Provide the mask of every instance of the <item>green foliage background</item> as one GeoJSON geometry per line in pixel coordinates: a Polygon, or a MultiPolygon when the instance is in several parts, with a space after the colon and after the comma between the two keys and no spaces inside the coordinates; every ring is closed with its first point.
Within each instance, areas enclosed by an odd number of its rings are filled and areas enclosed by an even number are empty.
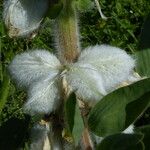
{"type": "MultiPolygon", "coordinates": [[[[147,16],[150,12],[150,1],[146,0],[140,0],[136,1],[130,0],[101,0],[100,2],[102,9],[103,13],[108,17],[108,20],[103,20],[101,19],[98,11],[94,8],[88,12],[78,13],[80,19],[79,23],[81,34],[80,38],[81,40],[82,48],[90,45],[100,44],[104,43],[113,45],[125,49],[127,52],[132,54],[140,50],[140,35],[142,26],[147,16]]],[[[21,146],[23,142],[22,142],[21,138],[26,139],[28,131],[24,129],[28,129],[30,118],[29,116],[24,115],[21,108],[26,99],[26,94],[23,92],[16,89],[14,85],[7,76],[7,66],[11,60],[15,55],[28,49],[35,48],[42,48],[51,51],[55,52],[54,49],[51,26],[51,19],[46,18],[40,30],[38,35],[32,41],[29,39],[10,39],[8,36],[2,20],[2,5],[3,1],[0,0],[0,148],[1,150],[1,145],[5,144],[4,137],[6,133],[5,131],[11,128],[14,128],[9,138],[14,138],[14,141],[12,149],[15,149],[15,145],[16,141],[20,143],[21,146]],[[9,125],[16,121],[17,121],[18,125],[11,126],[9,125]],[[18,131],[17,129],[20,124],[21,130],[18,131]],[[23,130],[25,134],[21,134],[22,138],[18,133],[22,133],[23,130]],[[21,142],[17,141],[19,136],[21,142]]],[[[150,109],[148,109],[141,119],[137,121],[136,126],[150,124],[150,109]]],[[[6,141],[9,140],[6,136],[6,141]]]]}

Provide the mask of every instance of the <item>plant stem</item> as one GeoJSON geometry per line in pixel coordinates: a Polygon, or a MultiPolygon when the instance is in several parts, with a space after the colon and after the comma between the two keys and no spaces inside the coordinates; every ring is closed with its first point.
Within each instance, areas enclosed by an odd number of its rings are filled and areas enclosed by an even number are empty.
{"type": "Polygon", "coordinates": [[[84,102],[78,99],[78,103],[81,111],[81,115],[83,120],[84,125],[84,129],[82,135],[82,140],[83,146],[85,150],[93,150],[94,148],[93,141],[92,143],[91,137],[89,131],[88,123],[88,119],[87,119],[90,109],[88,105],[89,104],[87,104],[84,102]]]}
{"type": "Polygon", "coordinates": [[[65,146],[72,147],[73,149],[74,145],[73,141],[69,142],[67,141],[63,135],[63,131],[66,131],[63,129],[68,129],[68,126],[67,121],[65,117],[64,107],[65,101],[68,97],[69,96],[68,91],[66,86],[67,86],[63,79],[62,80],[62,85],[60,86],[62,86],[61,90],[62,88],[61,95],[63,96],[61,96],[59,108],[52,114],[45,116],[45,119],[43,119],[47,122],[49,122],[50,126],[49,138],[51,149],[52,150],[65,150],[65,146]]]}
{"type": "Polygon", "coordinates": [[[74,62],[77,58],[80,52],[79,40],[78,29],[77,19],[77,15],[73,6],[73,4],[72,0],[63,0],[63,7],[64,5],[62,12],[58,18],[56,19],[55,26],[55,33],[54,33],[56,45],[58,52],[59,59],[60,59],[62,63],[70,62],[74,62]]]}
{"type": "MultiPolygon", "coordinates": [[[[54,34],[55,41],[57,49],[57,51],[59,59],[62,63],[63,64],[75,62],[80,52],[79,39],[78,31],[77,16],[75,9],[73,5],[73,0],[62,0],[63,5],[63,9],[60,14],[58,18],[55,20],[54,29],[55,33],[54,34]]],[[[66,142],[62,136],[62,133],[63,129],[67,128],[67,123],[65,119],[64,110],[64,105],[67,95],[67,90],[63,83],[62,84],[63,90],[62,95],[62,99],[60,107],[57,111],[52,118],[51,123],[52,134],[50,136],[50,140],[52,147],[52,149],[56,149],[56,148],[60,150],[64,149],[65,145],[65,141],[66,142]]],[[[74,143],[68,143],[72,146],[73,146],[74,143]]]]}

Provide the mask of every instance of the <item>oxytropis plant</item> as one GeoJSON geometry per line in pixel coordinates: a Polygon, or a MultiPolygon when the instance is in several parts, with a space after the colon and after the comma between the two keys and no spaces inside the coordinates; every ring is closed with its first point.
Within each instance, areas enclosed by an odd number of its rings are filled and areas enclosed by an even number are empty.
{"type": "MultiPolygon", "coordinates": [[[[24,104],[23,108],[25,112],[33,116],[41,116],[41,122],[36,124],[33,129],[36,133],[36,137],[31,144],[30,148],[33,149],[70,149],[75,149],[76,145],[80,148],[87,149],[87,148],[94,149],[95,146],[93,141],[98,138],[90,130],[88,126],[87,117],[89,112],[89,108],[93,107],[94,105],[109,93],[119,88],[139,80],[141,78],[134,72],[135,64],[135,60],[123,50],[119,48],[107,45],[100,45],[90,46],[84,49],[80,48],[78,21],[78,10],[79,12],[84,5],[84,9],[89,9],[89,7],[93,7],[93,3],[89,0],[60,0],[56,1],[50,0],[6,0],[4,3],[4,11],[3,15],[5,23],[11,37],[31,37],[39,28],[41,23],[46,16],[49,17],[49,10],[57,6],[58,11],[55,15],[54,23],[52,27],[56,47],[55,48],[57,52],[53,54],[46,50],[42,49],[37,49],[29,50],[23,53],[19,54],[13,59],[8,68],[10,73],[10,77],[16,82],[17,86],[26,90],[28,94],[27,102],[24,104]],[[68,120],[66,116],[66,112],[65,105],[69,97],[73,92],[76,96],[76,100],[81,111],[84,123],[84,130],[81,138],[81,142],[67,141],[69,137],[73,139],[72,135],[68,130],[68,120]],[[67,139],[63,134],[68,134],[67,139]]],[[[132,126],[124,132],[132,132],[132,126]]],[[[101,14],[101,12],[98,1],[96,2],[101,14]]]]}

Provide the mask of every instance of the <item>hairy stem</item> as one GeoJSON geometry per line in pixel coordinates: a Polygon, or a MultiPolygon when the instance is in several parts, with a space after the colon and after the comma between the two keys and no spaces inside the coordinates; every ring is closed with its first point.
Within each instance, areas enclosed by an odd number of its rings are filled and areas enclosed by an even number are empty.
{"type": "Polygon", "coordinates": [[[73,149],[74,147],[74,141],[72,141],[72,137],[67,135],[67,138],[64,131],[67,129],[68,129],[68,124],[66,119],[65,116],[64,108],[65,100],[67,100],[69,93],[66,81],[63,78],[62,80],[62,88],[61,95],[60,103],[61,103],[59,107],[53,114],[46,116],[45,115],[45,120],[50,123],[50,131],[48,137],[49,135],[50,146],[51,144],[51,150],[65,150],[66,148],[67,147],[73,149]],[[71,142],[70,140],[71,137],[71,142]],[[68,139],[69,138],[69,141],[68,139]]]}
{"type": "MultiPolygon", "coordinates": [[[[54,28],[54,35],[57,51],[59,59],[62,63],[63,64],[75,62],[80,52],[79,39],[78,29],[77,16],[75,9],[73,5],[73,0],[62,0],[63,5],[63,9],[60,14],[55,21],[54,28]]],[[[62,103],[61,105],[58,111],[59,112],[56,112],[52,118],[51,123],[52,134],[50,136],[50,140],[52,147],[52,149],[56,149],[56,148],[60,150],[64,149],[64,144],[65,142],[67,146],[68,144],[73,147],[74,147],[74,143],[70,143],[62,137],[62,131],[67,128],[67,123],[65,119],[64,110],[64,105],[65,101],[67,98],[67,92],[65,92],[69,89],[65,87],[63,83],[63,86],[62,103]]]]}
{"type": "Polygon", "coordinates": [[[54,35],[59,58],[62,62],[63,63],[70,62],[74,62],[77,58],[80,52],[79,40],[78,29],[77,19],[77,15],[75,11],[75,8],[73,7],[72,0],[63,0],[63,7],[64,5],[62,12],[58,18],[56,19],[55,26],[55,31],[54,35]]]}
{"type": "Polygon", "coordinates": [[[94,147],[90,134],[88,124],[88,118],[87,120],[90,109],[88,105],[89,104],[87,104],[84,102],[78,99],[78,103],[81,111],[81,115],[83,120],[84,125],[84,129],[82,134],[82,138],[83,148],[86,150],[93,150],[94,148],[94,147]]]}

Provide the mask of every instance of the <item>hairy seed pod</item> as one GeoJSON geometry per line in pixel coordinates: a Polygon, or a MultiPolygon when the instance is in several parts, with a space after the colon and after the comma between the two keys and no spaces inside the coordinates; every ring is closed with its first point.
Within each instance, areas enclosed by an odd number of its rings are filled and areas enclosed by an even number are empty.
{"type": "Polygon", "coordinates": [[[135,66],[135,60],[125,52],[125,51],[115,47],[106,45],[95,45],[97,46],[93,46],[89,47],[82,51],[79,57],[77,62],[71,65],[70,64],[70,69],[66,75],[66,79],[68,83],[81,99],[86,100],[94,100],[98,101],[99,100],[105,95],[114,90],[123,82],[128,80],[132,78],[133,74],[133,70],[135,66]]]}
{"type": "Polygon", "coordinates": [[[52,77],[52,78],[58,74],[59,70],[59,69],[61,65],[58,59],[54,55],[49,52],[45,50],[41,50],[37,49],[35,50],[31,50],[27,52],[22,53],[15,56],[15,57],[10,64],[8,68],[12,79],[16,82],[19,87],[27,87],[34,82],[38,81],[43,78],[44,78],[44,76],[52,77]]]}
{"type": "Polygon", "coordinates": [[[59,105],[59,102],[61,94],[61,84],[60,79],[58,75],[61,68],[61,65],[59,61],[54,55],[47,51],[43,50],[33,50],[35,51],[31,51],[25,52],[16,56],[11,63],[8,68],[11,76],[16,82],[20,87],[24,87],[29,90],[28,91],[28,99],[24,106],[24,111],[27,113],[31,115],[40,114],[46,114],[50,113],[56,109],[59,105]]]}
{"type": "Polygon", "coordinates": [[[4,3],[4,9],[3,16],[5,23],[5,24],[9,31],[9,35],[10,37],[25,36],[29,35],[32,32],[39,28],[40,24],[43,19],[43,18],[48,10],[49,6],[49,0],[11,0],[5,0],[4,3]]]}

